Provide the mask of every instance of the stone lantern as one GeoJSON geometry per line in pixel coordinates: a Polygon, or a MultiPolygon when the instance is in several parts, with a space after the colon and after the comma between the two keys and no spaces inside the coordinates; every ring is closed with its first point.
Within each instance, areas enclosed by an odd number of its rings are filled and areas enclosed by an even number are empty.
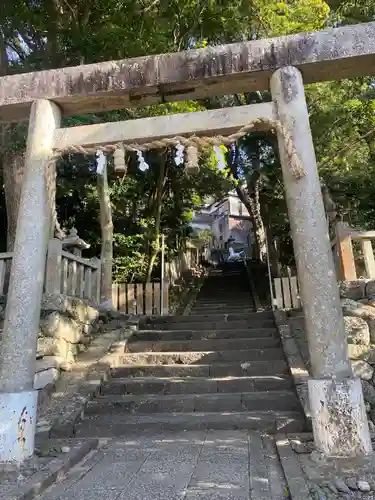
{"type": "Polygon", "coordinates": [[[90,244],[89,244],[80,238],[76,229],[75,228],[71,228],[68,235],[62,240],[62,245],[63,249],[79,257],[82,257],[82,251],[90,248],[90,244]]]}

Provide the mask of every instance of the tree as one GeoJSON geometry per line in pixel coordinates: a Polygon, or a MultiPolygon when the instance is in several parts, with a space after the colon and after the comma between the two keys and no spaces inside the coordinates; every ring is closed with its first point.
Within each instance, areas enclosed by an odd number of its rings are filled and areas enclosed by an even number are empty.
{"type": "MultiPolygon", "coordinates": [[[[323,0],[291,0],[287,2],[270,2],[266,0],[240,0],[217,2],[146,0],[142,2],[82,0],[43,0],[31,3],[27,0],[16,0],[1,7],[1,64],[7,73],[33,70],[172,51],[220,43],[320,29],[336,23],[351,22],[359,13],[368,19],[374,14],[372,2],[368,0],[338,2],[332,13],[323,0]]],[[[161,231],[166,235],[168,255],[172,256],[187,237],[193,210],[199,207],[206,193],[218,198],[233,186],[223,171],[218,171],[214,153],[208,150],[202,157],[200,175],[187,177],[183,169],[173,163],[173,152],[165,153],[164,175],[160,176],[160,161],[146,155],[151,167],[148,171],[140,172],[135,154],[128,157],[128,175],[120,181],[112,174],[110,157],[108,175],[114,230],[114,276],[120,280],[140,280],[158,273],[158,242],[161,231]],[[162,190],[157,188],[163,176],[162,190]]],[[[371,101],[361,100],[358,96],[371,90],[371,79],[363,79],[309,86],[307,90],[311,122],[321,175],[342,210],[349,211],[353,220],[370,224],[375,223],[371,180],[374,174],[373,137],[366,134],[373,125],[371,101]],[[354,146],[341,153],[339,149],[354,142],[354,146]]],[[[233,177],[237,179],[236,188],[248,208],[253,220],[260,254],[264,252],[266,234],[270,253],[275,249],[275,260],[287,265],[293,258],[276,138],[270,134],[250,134],[238,143],[236,161],[230,165],[233,177]]],[[[84,239],[90,240],[92,255],[98,255],[100,246],[99,204],[93,158],[85,159],[77,155],[68,155],[58,166],[58,216],[65,225],[75,225],[84,239]]],[[[227,96],[196,102],[165,104],[108,113],[99,113],[65,119],[64,126],[112,121],[226,106],[235,106],[271,100],[268,92],[258,92],[227,96]]],[[[4,172],[8,210],[8,243],[14,233],[19,189],[13,179],[22,179],[22,157],[25,135],[25,126],[16,126],[17,140],[6,138],[7,148],[2,148],[4,154],[21,159],[4,172]]]]}

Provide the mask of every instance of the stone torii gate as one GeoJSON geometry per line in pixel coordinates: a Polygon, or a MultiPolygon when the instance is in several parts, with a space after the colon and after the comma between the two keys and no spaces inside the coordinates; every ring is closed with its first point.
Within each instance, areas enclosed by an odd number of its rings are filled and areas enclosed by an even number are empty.
{"type": "Polygon", "coordinates": [[[288,208],[306,323],[313,377],[308,383],[316,448],[328,456],[350,456],[370,454],[372,450],[360,380],[353,377],[347,347],[340,303],[304,93],[304,83],[375,74],[375,22],[306,34],[213,47],[204,49],[4,77],[0,78],[0,122],[29,120],[25,176],[21,198],[0,359],[0,462],[19,462],[33,454],[37,397],[33,387],[36,345],[47,247],[51,224],[50,202],[54,179],[54,151],[74,148],[78,151],[102,149],[109,152],[121,147],[179,136],[193,137],[227,135],[250,123],[256,128],[273,127],[277,132],[288,208]],[[211,111],[60,129],[61,116],[187,99],[271,88],[272,103],[211,111]],[[292,167],[299,158],[303,171],[298,176],[292,167]]]}

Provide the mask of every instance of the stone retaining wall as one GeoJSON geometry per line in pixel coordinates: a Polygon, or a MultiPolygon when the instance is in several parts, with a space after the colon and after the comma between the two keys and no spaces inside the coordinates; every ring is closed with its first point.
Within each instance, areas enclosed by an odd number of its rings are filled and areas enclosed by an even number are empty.
{"type": "MultiPolygon", "coordinates": [[[[40,330],[38,335],[36,369],[34,386],[39,392],[39,404],[43,405],[50,397],[60,376],[60,371],[70,371],[74,366],[78,355],[86,350],[95,336],[101,332],[119,328],[127,317],[115,311],[107,312],[102,312],[93,304],[86,300],[65,295],[56,295],[44,294],[42,304],[40,322],[40,330]]],[[[0,296],[0,328],[2,329],[5,314],[6,296],[0,296]]]]}
{"type": "MultiPolygon", "coordinates": [[[[365,402],[371,431],[375,431],[375,280],[357,280],[349,282],[345,281],[339,284],[342,310],[344,315],[345,327],[348,343],[348,351],[354,374],[361,378],[365,402]]],[[[306,368],[311,374],[308,347],[304,324],[303,314],[291,312],[289,319],[290,331],[306,368]]]]}

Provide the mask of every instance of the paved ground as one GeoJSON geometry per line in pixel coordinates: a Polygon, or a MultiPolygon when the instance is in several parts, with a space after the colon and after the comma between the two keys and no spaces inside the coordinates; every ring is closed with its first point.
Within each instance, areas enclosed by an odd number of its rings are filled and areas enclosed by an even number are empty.
{"type": "Polygon", "coordinates": [[[239,431],[191,431],[159,435],[151,434],[130,438],[113,439],[102,441],[99,449],[73,469],[61,482],[52,487],[41,496],[39,500],[175,500],[179,499],[192,500],[281,500],[287,498],[285,482],[272,439],[253,432],[239,431]]]}

